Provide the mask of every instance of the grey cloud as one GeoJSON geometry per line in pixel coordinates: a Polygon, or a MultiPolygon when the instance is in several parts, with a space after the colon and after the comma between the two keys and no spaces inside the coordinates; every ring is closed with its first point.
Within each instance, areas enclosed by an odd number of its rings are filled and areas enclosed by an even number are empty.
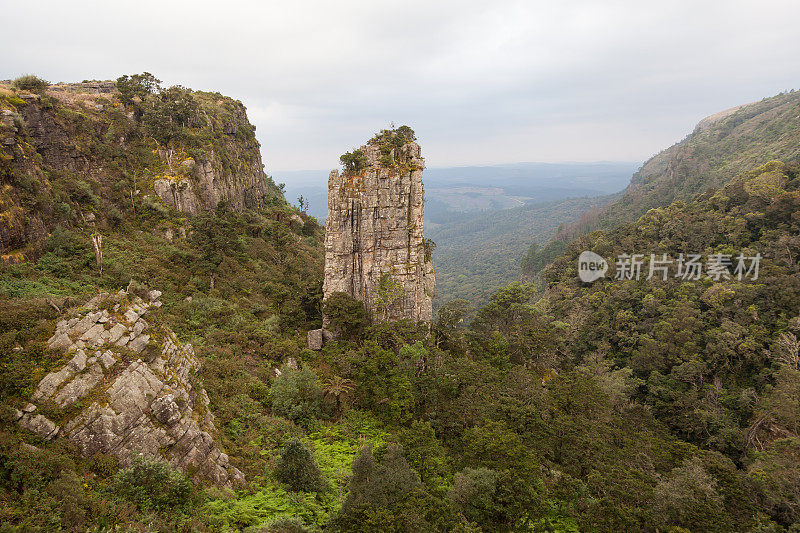
{"type": "Polygon", "coordinates": [[[796,26],[800,5],[793,1],[527,1],[473,2],[431,1],[157,2],[26,2],[5,6],[0,35],[5,53],[0,78],[33,71],[53,81],[116,77],[124,73],[151,71],[169,83],[222,92],[242,100],[249,108],[269,169],[332,168],[341,152],[356,145],[389,122],[408,123],[418,131],[429,165],[447,165],[520,161],[641,160],[681,138],[705,115],[795,87],[800,71],[796,26]]]}

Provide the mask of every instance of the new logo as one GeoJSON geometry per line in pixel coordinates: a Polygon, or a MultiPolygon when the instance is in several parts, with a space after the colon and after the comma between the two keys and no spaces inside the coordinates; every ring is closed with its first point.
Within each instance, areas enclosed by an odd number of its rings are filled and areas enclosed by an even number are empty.
{"type": "Polygon", "coordinates": [[[579,255],[578,262],[578,272],[580,280],[586,283],[591,283],[605,276],[608,269],[608,263],[603,257],[591,251],[584,251],[579,255]]]}

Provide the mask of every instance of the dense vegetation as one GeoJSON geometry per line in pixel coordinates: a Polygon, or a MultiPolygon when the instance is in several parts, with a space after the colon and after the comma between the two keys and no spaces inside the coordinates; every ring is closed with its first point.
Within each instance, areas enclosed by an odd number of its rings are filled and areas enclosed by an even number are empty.
{"type": "Polygon", "coordinates": [[[178,86],[163,88],[155,77],[145,73],[119,78],[119,92],[93,94],[67,88],[44,92],[26,77],[11,86],[0,86],[0,111],[11,114],[14,123],[0,121],[0,177],[4,186],[0,192],[0,248],[5,262],[27,256],[39,258],[48,233],[58,226],[95,226],[102,231],[119,228],[132,218],[159,221],[161,230],[176,232],[187,225],[186,220],[165,218],[165,208],[153,193],[153,184],[157,179],[176,180],[182,178],[197,179],[199,165],[205,162],[215,167],[217,178],[246,176],[261,179],[269,197],[278,198],[281,192],[263,171],[253,126],[247,122],[244,106],[239,102],[216,93],[194,91],[178,86]],[[34,88],[43,94],[30,94],[34,88]]]}
{"type": "Polygon", "coordinates": [[[520,257],[529,246],[547,242],[557,231],[560,225],[572,222],[580,217],[581,213],[602,204],[604,199],[573,198],[542,204],[532,204],[504,210],[443,215],[426,222],[426,234],[438,244],[433,256],[436,270],[437,297],[434,301],[437,308],[454,299],[467,299],[477,306],[484,305],[493,291],[520,278],[520,257]]]}
{"type": "MultiPolygon", "coordinates": [[[[65,174],[58,183],[71,192],[62,198],[70,212],[97,212],[97,226],[88,226],[78,216],[47,219],[56,224],[27,260],[0,271],[0,403],[20,407],[38,380],[62,360],[44,344],[62,311],[103,290],[115,290],[135,281],[163,291],[161,317],[185,341],[193,342],[205,366],[199,376],[210,396],[221,443],[249,482],[235,492],[197,486],[156,459],[140,459],[122,470],[112,456],[81,457],[63,440],[44,442],[17,428],[6,408],[0,411],[0,531],[38,531],[291,531],[797,531],[800,523],[800,407],[800,308],[800,168],[776,161],[689,200],[652,210],[632,224],[579,238],[543,272],[544,294],[518,282],[496,290],[476,312],[462,299],[443,305],[434,324],[372,323],[360,303],[339,293],[324,304],[338,337],[317,353],[304,349],[304,332],[321,324],[322,229],[309,217],[288,206],[278,192],[264,205],[234,213],[224,205],[191,219],[154,200],[116,193],[101,182],[65,174]],[[611,260],[620,253],[762,253],[759,280],[603,280],[587,286],[576,278],[577,255],[588,248],[611,260]],[[89,237],[100,228],[105,244],[102,272],[96,265],[89,237]],[[167,234],[166,229],[185,229],[186,237],[167,234]]],[[[156,93],[130,96],[130,111],[156,93]]]]}
{"type": "MultiPolygon", "coordinates": [[[[651,211],[635,223],[607,233],[594,233],[573,243],[567,253],[544,271],[550,285],[539,307],[561,331],[554,345],[561,369],[588,367],[610,394],[628,407],[643,406],[675,436],[710,453],[719,466],[692,467],[696,476],[709,475],[714,489],[706,491],[716,505],[726,505],[726,491],[736,491],[747,500],[737,504],[740,513],[746,509],[749,516],[729,517],[728,525],[718,517],[718,529],[748,529],[769,518],[786,528],[797,522],[798,471],[792,465],[798,449],[797,388],[800,384],[797,359],[800,294],[797,259],[800,254],[798,167],[774,162],[739,177],[721,189],[704,193],[688,204],[680,202],[651,211]],[[576,270],[578,252],[592,249],[614,264],[614,257],[622,253],[669,254],[675,258],[680,253],[763,255],[758,281],[744,279],[683,281],[675,278],[664,281],[603,281],[587,287],[579,282],[576,270]],[[723,466],[733,485],[724,489],[724,482],[713,470],[723,466]]],[[[677,525],[699,530],[693,515],[677,525]]],[[[678,501],[686,495],[669,495],[678,501]]]]}
{"type": "MultiPolygon", "coordinates": [[[[368,141],[369,145],[376,146],[380,151],[379,163],[386,168],[394,168],[408,166],[408,162],[401,150],[405,144],[416,140],[416,134],[408,125],[384,129],[377,133],[368,141]]],[[[358,174],[366,168],[367,160],[365,152],[359,148],[340,155],[340,161],[344,171],[349,174],[358,174]]]]}

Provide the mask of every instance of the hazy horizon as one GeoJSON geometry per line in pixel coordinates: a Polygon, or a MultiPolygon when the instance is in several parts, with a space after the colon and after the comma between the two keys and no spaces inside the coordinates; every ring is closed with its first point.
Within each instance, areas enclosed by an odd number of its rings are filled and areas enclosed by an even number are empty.
{"type": "MultiPolygon", "coordinates": [[[[564,165],[634,165],[641,166],[643,161],[634,160],[626,161],[610,161],[600,160],[598,161],[520,161],[491,164],[459,165],[452,165],[432,166],[426,164],[425,171],[451,170],[462,169],[488,169],[508,167],[520,167],[528,165],[551,165],[555,166],[564,165]]],[[[325,178],[333,170],[341,170],[341,164],[327,168],[305,169],[274,169],[266,168],[266,173],[274,178],[282,174],[287,175],[292,174],[299,178],[295,183],[300,183],[304,179],[299,176],[303,174],[318,174],[323,173],[325,178]]]]}

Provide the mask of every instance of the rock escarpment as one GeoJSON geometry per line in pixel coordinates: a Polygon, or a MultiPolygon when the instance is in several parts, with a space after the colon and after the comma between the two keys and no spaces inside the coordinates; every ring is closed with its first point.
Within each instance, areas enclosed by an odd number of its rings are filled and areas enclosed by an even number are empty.
{"type": "Polygon", "coordinates": [[[194,478],[227,488],[244,480],[242,473],[231,464],[227,456],[213,443],[214,418],[208,407],[209,399],[204,389],[193,384],[194,376],[200,365],[190,344],[182,344],[168,327],[156,325],[148,310],[160,307],[159,291],[150,291],[146,299],[121,291],[114,295],[100,295],[89,302],[80,314],[59,322],[48,344],[52,349],[64,349],[70,358],[66,365],[45,376],[34,391],[30,403],[15,413],[20,425],[48,440],[59,437],[73,441],[85,456],[101,453],[114,454],[124,466],[134,454],[161,456],[174,466],[193,474],[194,478]],[[59,413],[49,417],[40,411],[59,413]]]}
{"type": "MultiPolygon", "coordinates": [[[[213,209],[223,200],[229,208],[236,210],[258,206],[270,193],[260,153],[260,147],[253,134],[254,127],[249,123],[244,106],[229,99],[222,99],[215,103],[224,109],[215,122],[209,121],[208,127],[216,133],[216,145],[209,146],[199,158],[186,157],[171,163],[173,168],[172,175],[165,175],[154,180],[153,189],[162,201],[187,214],[194,215],[213,209]]],[[[165,160],[175,157],[166,150],[160,150],[160,157],[165,160]]]]}
{"type": "Polygon", "coordinates": [[[357,159],[341,173],[335,170],[330,173],[328,187],[328,217],[326,222],[324,295],[326,299],[336,292],[344,292],[362,301],[375,320],[410,319],[414,321],[430,321],[432,317],[432,299],[435,281],[429,248],[423,235],[424,193],[422,178],[424,163],[419,146],[414,140],[409,128],[409,139],[402,138],[398,130],[384,131],[354,153],[357,159]]]}
{"type": "Polygon", "coordinates": [[[97,225],[112,227],[125,220],[158,208],[159,201],[191,216],[213,209],[223,200],[232,210],[256,207],[281,194],[264,170],[259,145],[242,103],[219,94],[191,90],[179,87],[152,89],[142,97],[125,97],[114,81],[50,85],[41,95],[18,89],[7,82],[0,82],[0,253],[21,259],[57,225],[82,225],[88,216],[97,217],[97,225]]]}

